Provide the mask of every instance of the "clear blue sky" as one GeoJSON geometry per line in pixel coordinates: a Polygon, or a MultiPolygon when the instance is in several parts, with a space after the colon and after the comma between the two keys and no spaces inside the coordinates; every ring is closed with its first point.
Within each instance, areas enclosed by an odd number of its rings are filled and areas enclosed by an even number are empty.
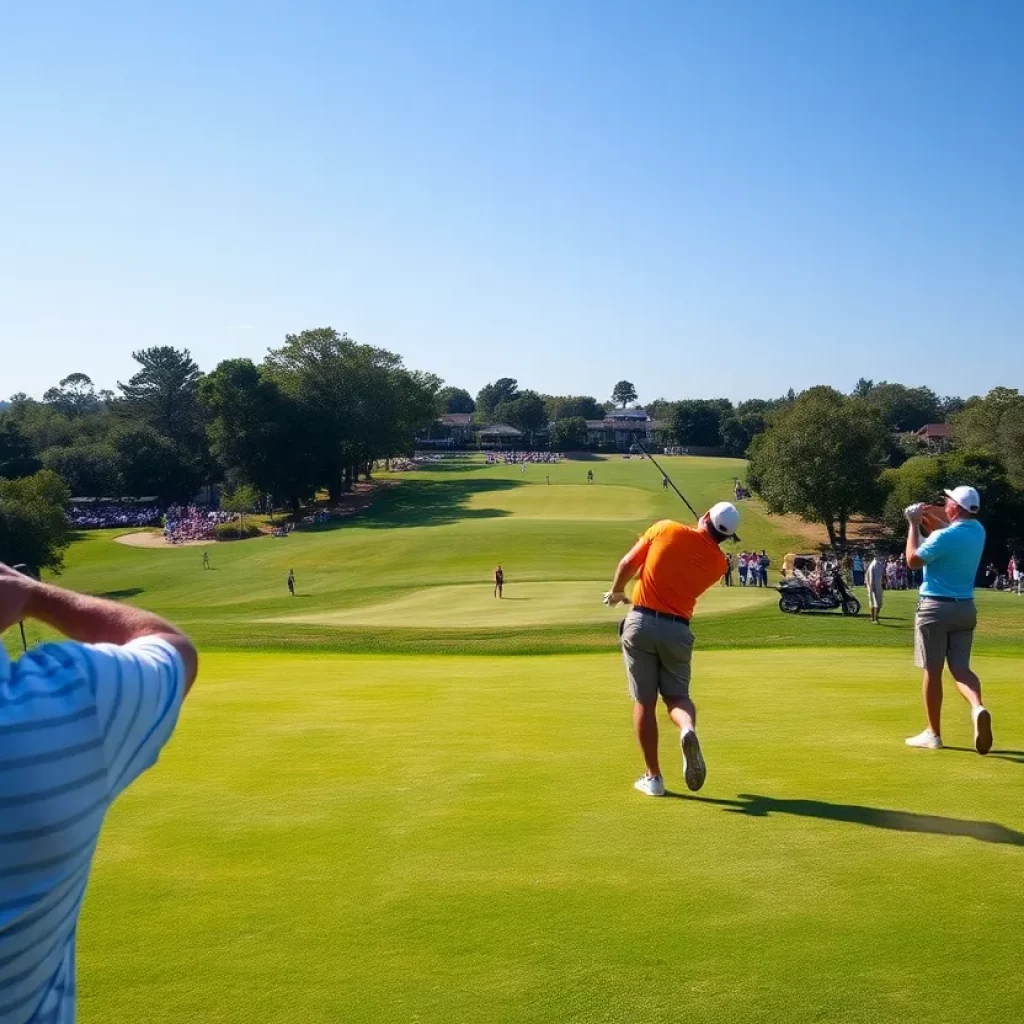
{"type": "Polygon", "coordinates": [[[928,384],[941,393],[976,393],[1024,379],[1024,3],[932,0],[708,0],[518,0],[514,2],[37,3],[5,5],[0,42],[0,397],[21,389],[37,395],[69,371],[82,370],[106,387],[132,373],[131,349],[159,343],[188,347],[207,371],[226,356],[260,357],[287,332],[329,324],[474,392],[487,381],[506,374],[539,391],[608,396],[616,379],[633,379],[642,397],[752,397],[825,382],[849,389],[859,376],[928,384]]]}

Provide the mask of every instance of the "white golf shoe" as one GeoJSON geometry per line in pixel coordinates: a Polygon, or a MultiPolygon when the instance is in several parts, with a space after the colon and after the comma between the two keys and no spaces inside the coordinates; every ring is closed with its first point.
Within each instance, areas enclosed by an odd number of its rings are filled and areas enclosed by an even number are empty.
{"type": "Polygon", "coordinates": [[[634,788],[648,796],[661,797],[665,796],[665,788],[662,776],[649,776],[645,774],[634,782],[634,788]]]}
{"type": "Polygon", "coordinates": [[[694,730],[689,729],[681,734],[680,744],[682,752],[684,777],[687,787],[692,791],[699,791],[704,784],[707,773],[699,742],[694,730]]]}
{"type": "Polygon", "coordinates": [[[974,745],[977,752],[982,755],[987,754],[991,749],[993,741],[991,713],[985,708],[980,706],[972,709],[972,714],[974,730],[974,745]]]}
{"type": "Polygon", "coordinates": [[[929,729],[926,729],[918,735],[905,739],[906,746],[927,749],[942,749],[942,742],[941,738],[929,729]]]}

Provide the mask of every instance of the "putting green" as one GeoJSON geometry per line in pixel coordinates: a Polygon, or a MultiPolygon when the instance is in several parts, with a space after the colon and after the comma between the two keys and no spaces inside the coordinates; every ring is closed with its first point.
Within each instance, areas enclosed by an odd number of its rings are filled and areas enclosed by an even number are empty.
{"type": "MultiPolygon", "coordinates": [[[[521,518],[542,519],[607,520],[615,521],[656,520],[659,516],[655,494],[637,487],[625,486],[574,484],[545,484],[543,476],[522,485],[503,491],[487,491],[473,494],[467,503],[470,510],[491,509],[521,518]]],[[[543,472],[544,467],[531,467],[524,479],[531,473],[538,474],[543,472]]]]}
{"type": "MultiPolygon", "coordinates": [[[[605,581],[532,581],[506,584],[504,599],[494,599],[491,584],[432,587],[413,591],[393,600],[335,611],[286,616],[265,620],[269,622],[349,626],[409,627],[443,629],[486,627],[500,628],[541,626],[554,623],[582,623],[617,622],[624,613],[624,609],[609,610],[600,600],[609,583],[605,581]]],[[[701,616],[741,611],[777,601],[777,594],[771,590],[715,587],[702,597],[696,612],[701,616]]]]}
{"type": "Polygon", "coordinates": [[[453,1024],[675,1024],[682,1019],[709,1024],[852,1024],[1019,1021],[1024,998],[1019,946],[1021,869],[1024,858],[1024,701],[1020,658],[977,658],[995,723],[996,749],[987,759],[971,753],[967,708],[954,691],[947,695],[944,752],[908,750],[902,738],[921,727],[917,676],[906,651],[696,652],[693,684],[709,771],[706,788],[694,799],[682,788],[677,747],[665,733],[661,746],[671,799],[642,798],[630,785],[640,769],[618,656],[521,657],[204,655],[202,673],[162,762],[114,804],[100,843],[78,939],[81,1024],[250,1024],[453,1024]],[[970,950],[970,970],[953,969],[961,950],[970,950]]]}

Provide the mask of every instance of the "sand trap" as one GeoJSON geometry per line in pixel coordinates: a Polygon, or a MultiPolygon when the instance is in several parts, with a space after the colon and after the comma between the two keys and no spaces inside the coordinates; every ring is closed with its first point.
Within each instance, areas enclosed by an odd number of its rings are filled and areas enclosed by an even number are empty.
{"type": "Polygon", "coordinates": [[[198,540],[182,542],[171,544],[166,540],[162,533],[138,532],[115,537],[116,542],[134,547],[147,548],[160,548],[169,549],[174,548],[211,546],[215,544],[216,540],[198,540]]]}

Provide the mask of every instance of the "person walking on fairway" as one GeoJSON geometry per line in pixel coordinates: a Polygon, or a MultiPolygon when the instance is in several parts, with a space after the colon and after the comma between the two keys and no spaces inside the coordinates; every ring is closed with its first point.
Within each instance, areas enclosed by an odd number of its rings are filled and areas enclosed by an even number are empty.
{"type": "Polygon", "coordinates": [[[872,624],[879,624],[879,616],[883,601],[883,590],[884,564],[876,551],[866,569],[865,582],[868,593],[868,600],[872,624]]]}
{"type": "Polygon", "coordinates": [[[665,796],[665,787],[658,754],[657,702],[660,693],[672,722],[680,731],[684,778],[689,790],[697,791],[705,784],[706,768],[695,729],[696,709],[690,698],[691,661],[694,638],[689,625],[697,599],[724,576],[728,562],[719,545],[736,534],[740,515],[732,504],[721,501],[704,514],[694,528],[667,519],[654,524],[619,562],[610,591],[603,598],[608,606],[629,602],[623,589],[630,579],[640,576],[633,593],[633,606],[619,628],[633,710],[634,727],[647,770],[633,785],[646,796],[665,796]]]}
{"type": "Polygon", "coordinates": [[[905,509],[909,525],[905,560],[911,569],[923,568],[924,573],[915,622],[915,664],[924,671],[923,694],[927,725],[923,732],[906,740],[907,746],[931,749],[941,749],[942,676],[946,663],[961,694],[971,707],[975,749],[980,755],[988,754],[993,742],[991,713],[983,706],[980,681],[969,665],[977,615],[974,599],[974,586],[986,539],[984,527],[976,518],[980,508],[980,498],[976,489],[967,485],[945,491],[945,515],[949,525],[934,531],[926,540],[922,540],[921,523],[924,506],[919,504],[905,509]]]}
{"type": "Polygon", "coordinates": [[[669,485],[668,477],[663,475],[662,486],[663,490],[667,490],[669,485]]]}
{"type": "Polygon", "coordinates": [[[290,568],[287,578],[287,585],[289,593],[293,598],[295,595],[295,577],[294,570],[290,568]]]}
{"type": "Polygon", "coordinates": [[[500,563],[496,568],[494,574],[494,597],[500,600],[503,596],[504,574],[500,563]]]}
{"type": "MultiPolygon", "coordinates": [[[[76,1012],[76,935],[93,857],[107,812],[121,792],[155,763],[175,728],[184,699],[197,675],[197,653],[191,641],[172,624],[144,610],[47,585],[0,564],[0,633],[25,618],[38,620],[70,639],[39,645],[12,662],[0,641],[0,732],[3,736],[3,756],[0,760],[0,801],[3,807],[0,853],[0,902],[4,907],[0,943],[0,1018],[7,1024],[71,1024],[76,1012]]],[[[168,872],[167,863],[150,863],[154,878],[168,872]]],[[[118,869],[110,863],[101,869],[112,876],[118,869]]]]}
{"type": "Polygon", "coordinates": [[[204,570],[210,569],[210,561],[209,557],[208,552],[204,550],[202,557],[202,566],[204,570]]]}
{"type": "Polygon", "coordinates": [[[588,483],[593,483],[594,479],[594,474],[592,469],[587,472],[587,479],[588,483]]]}

